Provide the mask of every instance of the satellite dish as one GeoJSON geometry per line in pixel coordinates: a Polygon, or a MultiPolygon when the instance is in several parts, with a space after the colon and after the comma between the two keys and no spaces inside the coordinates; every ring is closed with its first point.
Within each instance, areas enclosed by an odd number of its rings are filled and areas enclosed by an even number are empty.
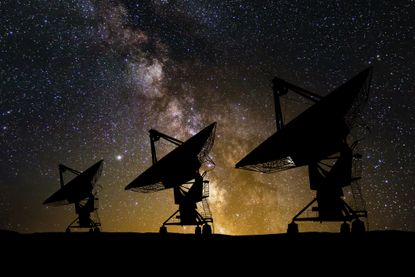
{"type": "Polygon", "coordinates": [[[98,199],[94,193],[94,189],[98,180],[101,175],[103,167],[103,160],[96,163],[83,172],[75,170],[62,164],[59,164],[59,169],[61,188],[44,201],[43,205],[54,206],[58,206],[71,204],[75,204],[75,210],[78,216],[67,228],[66,231],[70,232],[71,228],[88,228],[92,231],[98,232],[101,225],[97,213],[96,203],[98,199]],[[76,175],[77,176],[66,184],[64,184],[63,174],[66,170],[76,175]],[[96,220],[91,219],[91,213],[95,212],[96,220]]]}
{"type": "MultiPolygon", "coordinates": [[[[367,217],[367,213],[364,207],[354,210],[342,199],[343,193],[341,188],[352,185],[353,196],[359,198],[360,188],[357,183],[358,177],[352,175],[352,166],[361,155],[353,152],[358,142],[348,145],[347,139],[359,116],[359,112],[367,101],[373,68],[369,67],[342,85],[326,96],[322,97],[278,78],[274,78],[273,82],[276,116],[277,132],[262,143],[237,163],[235,167],[238,168],[267,173],[275,172],[303,166],[309,166],[310,189],[317,191],[317,197],[293,218],[293,223],[289,225],[289,231],[299,231],[295,221],[348,221],[355,220],[355,229],[362,229],[359,217],[367,217]],[[317,102],[285,126],[280,105],[280,97],[286,94],[289,89],[315,102],[317,102]],[[312,209],[318,213],[317,217],[300,218],[301,214],[315,202],[319,205],[312,209]]],[[[342,230],[346,231],[348,225],[342,224],[342,230]]]]}
{"type": "Polygon", "coordinates": [[[206,234],[211,233],[211,228],[208,223],[213,221],[209,208],[207,200],[209,188],[208,181],[204,179],[206,172],[201,175],[199,171],[203,163],[213,162],[208,155],[213,145],[216,126],[216,122],[211,124],[185,142],[152,129],[149,131],[151,145],[153,165],[126,186],[125,190],[131,190],[146,193],[172,188],[174,189],[175,203],[179,205],[179,209],[170,217],[165,221],[160,229],[162,233],[167,232],[167,225],[196,225],[196,234],[201,232],[199,225],[203,225],[203,230],[206,234]],[[162,138],[176,145],[176,148],[158,161],[156,154],[155,143],[162,138]],[[203,205],[203,215],[197,211],[197,205],[201,201],[203,205]],[[176,215],[177,221],[169,221],[176,215]]]}
{"type": "Polygon", "coordinates": [[[367,101],[372,70],[372,68],[368,68],[344,84],[339,87],[305,111],[271,136],[252,151],[236,164],[236,168],[252,170],[266,173],[284,170],[295,167],[305,166],[312,162],[318,161],[337,152],[355,122],[355,116],[358,109],[367,101]]]}

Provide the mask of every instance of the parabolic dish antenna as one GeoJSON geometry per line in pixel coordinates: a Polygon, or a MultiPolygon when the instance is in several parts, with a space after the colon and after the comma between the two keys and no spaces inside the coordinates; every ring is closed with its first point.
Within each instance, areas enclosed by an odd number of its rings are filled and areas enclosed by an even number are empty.
{"type": "Polygon", "coordinates": [[[174,192],[175,204],[179,204],[179,209],[163,223],[160,229],[161,234],[167,232],[167,225],[195,225],[197,234],[201,233],[201,229],[199,225],[203,225],[203,233],[207,234],[211,234],[211,228],[208,223],[213,221],[207,200],[209,193],[209,181],[203,179],[207,172],[201,174],[199,171],[202,165],[207,162],[214,163],[208,155],[213,145],[216,126],[216,122],[211,124],[189,139],[184,142],[155,130],[149,130],[150,136],[152,159],[153,165],[127,185],[125,189],[144,193],[153,192],[166,189],[173,188],[174,192]],[[177,146],[175,149],[159,160],[157,159],[155,143],[162,138],[177,146]],[[197,205],[201,201],[203,212],[199,214],[197,205]]]}
{"type": "Polygon", "coordinates": [[[358,142],[348,143],[350,133],[359,119],[361,110],[368,99],[372,70],[370,66],[326,96],[322,97],[279,78],[274,78],[273,83],[277,131],[238,162],[235,167],[259,172],[268,173],[280,171],[302,166],[309,166],[310,189],[316,190],[316,198],[311,202],[293,218],[293,222],[289,226],[289,232],[299,232],[295,221],[343,221],[342,231],[347,232],[349,226],[346,221],[353,221],[352,230],[364,230],[364,223],[358,219],[367,216],[358,181],[361,178],[354,167],[360,162],[361,155],[355,152],[358,142]],[[284,126],[282,110],[280,104],[281,98],[290,90],[316,103],[284,126]],[[351,186],[356,208],[352,209],[343,199],[342,187],[351,186]],[[299,216],[315,202],[317,202],[317,207],[312,207],[312,211],[317,212],[317,216],[303,218],[299,216]]]}
{"type": "Polygon", "coordinates": [[[97,211],[97,201],[98,199],[94,190],[101,175],[103,167],[103,160],[96,163],[83,172],[75,170],[62,164],[59,164],[59,169],[61,188],[44,201],[43,205],[54,206],[59,206],[63,205],[74,204],[76,213],[79,216],[67,227],[66,231],[69,232],[73,228],[88,228],[92,231],[98,232],[101,225],[100,222],[97,211]],[[77,176],[66,184],[64,182],[63,174],[66,170],[76,175],[77,176]],[[96,220],[91,219],[91,213],[95,213],[96,220]]]}

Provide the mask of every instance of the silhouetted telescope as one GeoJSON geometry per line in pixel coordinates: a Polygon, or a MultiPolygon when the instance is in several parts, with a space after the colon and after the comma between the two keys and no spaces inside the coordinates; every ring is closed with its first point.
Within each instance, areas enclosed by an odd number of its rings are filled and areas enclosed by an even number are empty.
{"type": "Polygon", "coordinates": [[[349,145],[347,140],[350,133],[359,118],[360,111],[367,101],[372,73],[371,66],[324,97],[318,95],[278,78],[274,78],[273,83],[276,117],[277,132],[263,142],[236,164],[236,168],[251,170],[266,173],[275,172],[303,166],[309,166],[310,189],[317,191],[317,197],[293,218],[293,222],[289,227],[289,231],[297,232],[298,228],[294,221],[343,221],[342,230],[346,232],[348,227],[346,221],[357,221],[351,229],[362,230],[362,224],[359,217],[367,217],[367,212],[363,210],[354,210],[342,199],[343,193],[342,188],[351,184],[354,196],[361,198],[357,182],[360,177],[352,176],[352,163],[362,156],[353,152],[357,145],[357,140],[349,145]],[[280,104],[280,100],[288,91],[292,91],[314,102],[312,106],[284,126],[283,116],[280,104]],[[313,211],[319,214],[315,217],[300,218],[301,214],[315,202],[317,202],[317,207],[313,207],[313,211]]]}
{"type": "Polygon", "coordinates": [[[207,200],[209,193],[208,181],[204,180],[205,172],[201,175],[199,171],[203,163],[209,162],[213,164],[213,162],[208,155],[213,145],[216,126],[216,122],[211,124],[185,142],[152,129],[149,131],[150,136],[152,159],[153,165],[146,170],[128,185],[124,189],[147,193],[172,188],[174,189],[175,204],[179,204],[179,209],[163,223],[160,229],[161,234],[167,232],[167,225],[196,225],[196,234],[200,234],[202,231],[199,225],[203,225],[203,234],[211,234],[211,226],[207,223],[213,223],[207,200]],[[155,142],[162,138],[178,147],[159,160],[157,160],[155,142]],[[203,213],[199,213],[197,209],[197,203],[202,202],[203,209],[203,213]]]}
{"type": "Polygon", "coordinates": [[[92,231],[99,232],[101,224],[97,212],[97,201],[98,199],[94,193],[94,189],[96,186],[97,182],[101,175],[103,167],[103,159],[96,163],[83,172],[78,171],[59,163],[59,171],[61,188],[42,203],[49,206],[59,206],[71,204],[75,204],[75,210],[78,217],[67,227],[66,231],[70,232],[71,228],[88,228],[92,231]],[[77,176],[66,184],[64,182],[63,174],[66,170],[76,175],[77,176]],[[97,219],[93,220],[91,217],[91,213],[95,213],[97,219]]]}

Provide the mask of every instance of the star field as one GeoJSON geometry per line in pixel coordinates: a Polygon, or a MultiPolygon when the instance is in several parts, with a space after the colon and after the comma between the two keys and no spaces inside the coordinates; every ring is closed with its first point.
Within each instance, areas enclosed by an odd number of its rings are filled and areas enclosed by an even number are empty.
{"type": "MultiPolygon", "coordinates": [[[[394,1],[190,1],[155,0],[151,1],[91,0],[48,1],[40,0],[1,2],[0,47],[0,228],[24,232],[64,230],[74,216],[73,207],[46,207],[41,203],[59,187],[58,162],[82,171],[103,157],[104,169],[100,184],[100,215],[104,231],[156,232],[161,224],[175,209],[172,190],[148,194],[125,191],[123,187],[152,164],[148,131],[151,127],[184,141],[213,121],[218,121],[215,144],[211,154],[217,167],[207,175],[211,185],[210,203],[215,223],[215,232],[230,234],[251,234],[284,232],[291,219],[315,194],[309,188],[306,167],[269,175],[234,169],[234,164],[275,131],[274,111],[271,81],[275,75],[323,96],[368,66],[375,66],[369,102],[362,117],[370,131],[361,144],[363,159],[362,188],[366,201],[371,229],[415,230],[414,144],[415,122],[414,78],[415,42],[414,22],[415,2],[410,0],[394,1]]],[[[310,103],[292,94],[282,102],[287,122],[308,107],[310,103]]],[[[338,231],[338,224],[305,224],[300,229],[338,231]]],[[[161,143],[158,148],[160,157],[172,149],[170,145],[161,143]]]]}

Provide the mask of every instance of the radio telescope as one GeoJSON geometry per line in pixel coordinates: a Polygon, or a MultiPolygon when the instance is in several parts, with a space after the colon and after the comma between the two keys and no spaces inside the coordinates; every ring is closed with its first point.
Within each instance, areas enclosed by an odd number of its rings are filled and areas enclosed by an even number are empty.
{"type": "Polygon", "coordinates": [[[151,146],[152,162],[152,166],[146,170],[129,184],[125,189],[144,193],[148,193],[173,188],[175,204],[179,206],[178,210],[171,215],[160,227],[160,233],[167,233],[167,225],[175,225],[186,226],[184,225],[196,226],[195,231],[196,234],[201,234],[202,230],[200,226],[203,226],[203,234],[212,234],[210,223],[214,224],[207,200],[209,193],[209,181],[203,179],[208,171],[200,173],[200,169],[203,164],[208,163],[213,167],[214,163],[208,155],[213,145],[216,126],[216,122],[211,124],[185,142],[152,129],[149,132],[151,146]],[[163,139],[173,144],[177,147],[165,156],[159,160],[157,159],[155,143],[161,139],[163,139]],[[198,212],[198,204],[201,204],[203,212],[198,212]]]}
{"type": "Polygon", "coordinates": [[[97,201],[98,201],[96,188],[97,186],[97,182],[101,175],[103,166],[103,160],[96,163],[83,172],[78,171],[59,163],[59,171],[61,188],[44,201],[43,205],[55,206],[59,206],[73,204],[75,205],[75,211],[78,216],[74,221],[70,223],[65,232],[69,232],[74,228],[88,228],[90,231],[99,232],[101,224],[98,215],[97,201]],[[63,174],[66,170],[77,176],[66,184],[64,184],[64,178],[63,174]],[[95,220],[91,218],[91,213],[94,213],[95,220]]]}
{"type": "Polygon", "coordinates": [[[358,171],[362,156],[356,151],[359,140],[354,140],[350,133],[358,126],[361,111],[367,101],[372,73],[371,66],[324,97],[318,95],[288,82],[277,77],[273,79],[273,89],[275,105],[277,131],[238,162],[235,167],[265,173],[277,172],[303,166],[308,166],[310,189],[316,191],[316,197],[294,216],[288,227],[288,233],[298,233],[298,226],[295,222],[304,221],[322,222],[326,221],[343,222],[341,226],[341,232],[350,232],[350,225],[346,222],[352,222],[352,232],[361,232],[365,230],[365,226],[361,218],[367,218],[367,213],[361,191],[359,181],[361,177],[358,171]],[[290,90],[314,102],[314,104],[287,124],[284,123],[280,100],[290,90]],[[354,200],[353,209],[343,198],[343,188],[351,185],[351,190],[354,200]],[[318,204],[310,209],[316,215],[300,217],[314,204],[318,204]]]}

